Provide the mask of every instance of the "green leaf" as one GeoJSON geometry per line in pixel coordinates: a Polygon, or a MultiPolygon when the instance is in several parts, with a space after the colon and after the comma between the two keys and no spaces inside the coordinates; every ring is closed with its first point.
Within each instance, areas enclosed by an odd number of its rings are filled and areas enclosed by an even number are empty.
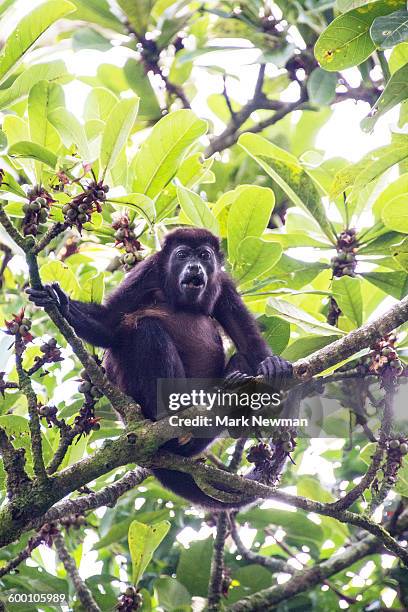
{"type": "Polygon", "coordinates": [[[350,164],[336,173],[330,191],[331,198],[335,198],[348,188],[353,186],[353,192],[357,193],[368,185],[372,181],[376,179],[387,170],[396,164],[408,158],[408,144],[396,146],[395,144],[390,144],[379,148],[371,152],[356,164],[350,164]]]}
{"type": "Polygon", "coordinates": [[[46,283],[58,282],[63,290],[67,292],[72,298],[77,298],[80,293],[80,287],[77,279],[72,269],[60,261],[50,261],[50,262],[43,264],[40,269],[40,275],[43,282],[46,283]]]}
{"type": "Polygon", "coordinates": [[[134,59],[129,59],[125,64],[123,70],[130,87],[140,98],[140,105],[139,114],[141,119],[158,120],[161,116],[161,110],[154,90],[146,73],[142,62],[134,59]]]}
{"type": "Polygon", "coordinates": [[[271,314],[282,317],[285,320],[298,326],[306,332],[321,335],[343,335],[344,332],[322,321],[316,319],[302,309],[284,300],[271,297],[268,300],[266,308],[266,314],[271,314]]]}
{"type": "Polygon", "coordinates": [[[140,193],[144,193],[153,198],[165,187],[174,176],[188,148],[201,136],[207,131],[207,122],[198,118],[191,110],[183,109],[168,114],[155,124],[146,140],[142,144],[132,164],[135,177],[133,185],[133,190],[140,193]]]}
{"type": "Polygon", "coordinates": [[[73,33],[72,40],[72,46],[74,51],[78,51],[84,49],[94,49],[100,51],[106,51],[111,49],[112,45],[110,41],[93,28],[87,27],[83,27],[73,33]]]}
{"type": "Polygon", "coordinates": [[[160,607],[167,611],[182,610],[184,605],[186,610],[191,610],[191,596],[186,588],[179,582],[176,579],[169,576],[164,576],[156,579],[154,582],[154,588],[157,594],[158,602],[160,607]]]}
{"type": "Polygon", "coordinates": [[[115,198],[108,198],[109,202],[112,202],[117,205],[126,207],[133,211],[137,214],[145,218],[147,218],[150,223],[153,223],[155,219],[155,204],[150,198],[143,194],[136,193],[132,193],[124,196],[119,197],[115,198]]]}
{"type": "Polygon", "coordinates": [[[137,115],[139,103],[139,98],[135,98],[124,99],[118,102],[113,108],[107,120],[104,132],[102,137],[101,152],[101,165],[103,169],[103,177],[114,164],[123,147],[124,147],[135,122],[137,115]]]}
{"type": "Polygon", "coordinates": [[[219,225],[217,220],[206,203],[202,199],[199,195],[192,191],[178,185],[177,190],[177,194],[181,209],[192,224],[196,226],[205,228],[218,235],[219,233],[219,225]]]}
{"type": "MultiPolygon", "coordinates": [[[[56,108],[64,104],[64,92],[60,85],[46,81],[40,81],[32,87],[29,94],[28,101],[28,110],[29,124],[31,140],[48,150],[57,151],[61,143],[59,136],[49,121],[50,113],[56,108]]],[[[36,174],[38,182],[41,182],[42,174],[42,164],[36,164],[36,174]]]]}
{"type": "Polygon", "coordinates": [[[312,336],[310,337],[303,337],[296,340],[289,345],[282,353],[282,357],[292,362],[305,357],[333,342],[339,338],[336,336],[312,336]]]}
{"type": "Polygon", "coordinates": [[[271,348],[274,354],[280,355],[287,345],[290,338],[290,324],[286,321],[278,317],[264,315],[256,320],[261,329],[263,337],[271,348]]]}
{"type": "Polygon", "coordinates": [[[334,499],[333,495],[326,489],[322,486],[319,480],[315,477],[306,475],[302,475],[297,484],[297,494],[301,496],[306,497],[315,501],[322,503],[329,503],[335,500],[334,499]]]}
{"type": "Polygon", "coordinates": [[[369,115],[361,121],[361,127],[366,131],[371,131],[375,125],[378,119],[402,101],[408,98],[408,63],[393,74],[387,83],[384,90],[371,109],[369,115]]]}
{"type": "Polygon", "coordinates": [[[399,272],[373,272],[361,274],[365,279],[386,293],[399,300],[403,299],[408,294],[408,277],[405,271],[399,272]]]}
{"type": "Polygon", "coordinates": [[[77,10],[69,16],[70,18],[76,21],[80,20],[81,21],[95,23],[107,29],[116,31],[123,35],[123,23],[111,12],[108,0],[73,0],[77,10]]]}
{"type": "Polygon", "coordinates": [[[408,271],[408,238],[405,239],[391,249],[392,256],[402,268],[406,271],[408,271]]]}
{"type": "Polygon", "coordinates": [[[35,43],[38,39],[54,22],[75,10],[75,6],[66,0],[50,0],[42,4],[23,17],[13,32],[9,34],[4,46],[0,55],[0,83],[4,81],[20,62],[26,53],[35,43]]]}
{"type": "Polygon", "coordinates": [[[27,141],[20,141],[11,146],[8,152],[11,157],[22,158],[27,158],[36,160],[46,164],[55,170],[59,158],[53,153],[40,145],[27,141]]]}
{"type": "Polygon", "coordinates": [[[275,202],[275,196],[271,189],[258,186],[245,186],[240,187],[234,191],[235,196],[233,200],[229,211],[227,224],[228,234],[228,254],[233,263],[237,258],[237,250],[239,245],[246,237],[251,236],[260,237],[268,225],[275,202]]]}
{"type": "Polygon", "coordinates": [[[133,569],[132,576],[133,583],[137,585],[146,568],[151,560],[154,552],[169,531],[171,524],[167,521],[162,521],[153,525],[148,525],[134,520],[129,527],[128,540],[133,569]]]}
{"type": "Polygon", "coordinates": [[[372,207],[372,211],[376,219],[381,218],[383,210],[390,201],[397,196],[405,194],[408,199],[408,172],[401,175],[394,181],[387,186],[380,194],[377,198],[372,207]]]}
{"type": "Polygon", "coordinates": [[[19,436],[23,434],[27,435],[29,428],[28,420],[22,416],[16,415],[5,415],[0,417],[0,427],[4,429],[9,436],[19,436]]]}
{"type": "Polygon", "coordinates": [[[374,0],[337,0],[336,5],[339,11],[342,12],[346,12],[353,9],[366,4],[373,1],[374,0]]]}
{"type": "Polygon", "coordinates": [[[404,233],[408,233],[408,193],[398,195],[390,200],[384,207],[382,211],[382,220],[385,226],[393,230],[404,233]]]}
{"type": "Polygon", "coordinates": [[[257,278],[265,274],[276,265],[282,254],[282,249],[279,244],[265,241],[255,236],[247,236],[239,243],[236,254],[236,259],[234,269],[234,276],[240,285],[257,278]]]}
{"type": "Polygon", "coordinates": [[[185,586],[191,595],[202,597],[207,597],[209,578],[210,580],[210,573],[213,544],[213,538],[199,541],[192,541],[188,549],[182,548],[179,558],[177,569],[177,580],[185,586]]]}
{"type": "Polygon", "coordinates": [[[7,171],[3,171],[3,176],[2,180],[0,184],[0,190],[3,192],[8,192],[19,196],[26,199],[26,194],[25,192],[13,176],[7,171]]]}
{"type": "Polygon", "coordinates": [[[344,314],[359,327],[362,325],[363,311],[363,305],[361,289],[361,283],[359,278],[353,278],[349,276],[343,276],[342,278],[333,278],[333,296],[344,314]]]}
{"type": "Polygon", "coordinates": [[[376,18],[387,14],[396,8],[405,8],[406,4],[404,0],[396,0],[391,3],[387,0],[377,0],[347,12],[334,19],[318,38],[315,47],[315,56],[322,67],[329,71],[337,71],[361,64],[375,51],[375,45],[370,36],[370,27],[376,18]]]}
{"type": "Polygon", "coordinates": [[[97,87],[92,89],[87,97],[85,104],[84,115],[86,122],[95,119],[106,122],[115,105],[118,103],[118,98],[108,89],[101,87],[97,87]]]}
{"type": "Polygon", "coordinates": [[[313,181],[295,157],[262,137],[254,134],[247,133],[240,136],[238,143],[252,157],[283,190],[293,203],[303,209],[315,219],[329,239],[333,241],[333,231],[328,220],[317,189],[313,181]]]}
{"type": "Polygon", "coordinates": [[[337,75],[326,71],[321,68],[316,68],[311,74],[307,82],[307,89],[310,101],[315,104],[320,105],[329,105],[335,97],[337,81],[337,75]]]}
{"type": "Polygon", "coordinates": [[[4,90],[0,90],[0,111],[26,98],[30,90],[36,83],[43,80],[50,81],[59,81],[66,77],[67,73],[65,63],[61,60],[57,60],[52,62],[41,64],[36,64],[27,68],[15,79],[10,87],[4,90]]]}
{"type": "Polygon", "coordinates": [[[104,296],[104,273],[100,271],[100,273],[84,280],[85,279],[81,278],[81,289],[79,297],[80,300],[86,302],[101,304],[103,300],[104,296]]]}
{"type": "Polygon", "coordinates": [[[157,0],[139,0],[136,2],[133,0],[117,0],[118,4],[128,18],[131,25],[139,37],[144,35],[146,32],[151,19],[152,8],[157,0]]]}
{"type": "Polygon", "coordinates": [[[82,160],[86,162],[92,161],[84,128],[74,115],[64,108],[59,108],[50,112],[49,119],[52,124],[57,130],[61,136],[66,147],[73,145],[77,148],[82,160]]]}
{"type": "Polygon", "coordinates": [[[376,18],[373,23],[370,30],[371,37],[377,48],[386,49],[393,47],[398,44],[408,40],[408,10],[399,10],[387,15],[376,18]]]}

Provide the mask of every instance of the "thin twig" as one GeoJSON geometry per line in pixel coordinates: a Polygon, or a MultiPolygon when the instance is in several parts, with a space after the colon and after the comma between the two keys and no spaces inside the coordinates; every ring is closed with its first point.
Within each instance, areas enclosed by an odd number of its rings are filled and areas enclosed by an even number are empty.
{"type": "Polygon", "coordinates": [[[54,536],[53,540],[59,558],[72,582],[75,591],[79,600],[87,612],[101,612],[101,610],[95,601],[90,590],[80,576],[74,560],[69,553],[65,545],[63,534],[59,531],[54,536]]]}

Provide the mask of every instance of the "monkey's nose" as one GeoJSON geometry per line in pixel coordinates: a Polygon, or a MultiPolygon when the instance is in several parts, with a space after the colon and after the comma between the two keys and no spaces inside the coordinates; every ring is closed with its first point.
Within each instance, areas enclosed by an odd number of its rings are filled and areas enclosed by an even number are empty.
{"type": "Polygon", "coordinates": [[[200,266],[197,264],[189,264],[187,270],[188,268],[188,272],[189,272],[192,274],[198,274],[198,273],[200,270],[200,266]]]}

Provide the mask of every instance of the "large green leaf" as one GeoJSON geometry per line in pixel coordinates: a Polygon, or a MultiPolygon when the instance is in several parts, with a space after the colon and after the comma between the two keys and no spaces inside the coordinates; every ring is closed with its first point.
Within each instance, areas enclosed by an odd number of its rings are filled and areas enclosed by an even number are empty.
{"type": "Polygon", "coordinates": [[[111,12],[108,0],[73,0],[77,10],[69,16],[71,19],[94,23],[108,29],[116,31],[122,34],[124,30],[122,22],[111,12]]]}
{"type": "Polygon", "coordinates": [[[38,39],[54,22],[75,10],[75,6],[66,0],[49,0],[34,9],[28,14],[23,17],[14,30],[8,37],[0,55],[0,83],[4,81],[9,75],[15,69],[26,53],[35,43],[38,39]]]}
{"type": "Polygon", "coordinates": [[[350,164],[336,173],[330,191],[330,195],[334,198],[350,187],[353,187],[354,193],[358,193],[372,181],[380,177],[383,173],[396,164],[408,158],[408,142],[405,144],[394,144],[381,147],[369,153],[361,160],[355,164],[350,164]]]}
{"type": "Polygon", "coordinates": [[[336,336],[318,336],[314,335],[299,338],[286,347],[281,356],[289,361],[293,362],[299,359],[306,357],[316,351],[333,342],[339,338],[336,336]]]}
{"type": "Polygon", "coordinates": [[[131,25],[139,37],[145,34],[151,19],[152,8],[157,0],[137,0],[137,3],[133,0],[117,0],[120,7],[128,18],[131,25]]]}
{"type": "Polygon", "coordinates": [[[266,313],[281,317],[285,320],[298,326],[306,332],[315,334],[328,336],[331,335],[342,335],[344,332],[324,322],[314,318],[314,317],[302,309],[284,300],[271,297],[267,301],[266,313]]]}
{"type": "Polygon", "coordinates": [[[234,276],[240,285],[244,284],[265,274],[276,265],[280,258],[283,250],[279,244],[265,241],[258,237],[254,236],[247,236],[239,244],[236,255],[236,262],[234,268],[234,276]]]}
{"type": "Polygon", "coordinates": [[[132,190],[154,197],[166,186],[173,177],[189,147],[201,136],[207,131],[207,122],[200,119],[190,110],[182,109],[169,114],[156,123],[148,137],[143,143],[132,164],[135,176],[132,190]]]}
{"type": "Polygon", "coordinates": [[[139,114],[141,119],[158,120],[161,116],[161,110],[154,90],[146,73],[142,62],[134,59],[129,59],[124,66],[124,73],[131,89],[140,97],[140,107],[139,114]]]}
{"type": "Polygon", "coordinates": [[[153,201],[146,195],[137,193],[132,193],[124,196],[113,198],[108,198],[109,202],[112,202],[120,206],[126,207],[133,211],[138,215],[148,219],[150,223],[153,223],[155,219],[155,206],[153,201]]]}
{"type": "Polygon", "coordinates": [[[382,218],[384,225],[393,230],[404,233],[408,233],[408,193],[398,195],[389,201],[384,207],[382,211],[382,218]]]}
{"type": "Polygon", "coordinates": [[[407,40],[408,40],[408,10],[399,10],[387,15],[376,18],[373,23],[370,30],[371,37],[377,48],[386,49],[393,47],[398,44],[407,40]]]}
{"type": "Polygon", "coordinates": [[[375,201],[372,207],[372,211],[377,219],[381,218],[382,212],[386,205],[394,198],[400,195],[405,195],[408,202],[408,173],[403,174],[394,181],[387,186],[380,194],[375,201]]]}
{"type": "MultiPolygon", "coordinates": [[[[28,101],[28,111],[30,134],[32,141],[51,151],[57,151],[61,143],[61,141],[54,127],[51,125],[49,120],[51,112],[64,104],[64,92],[60,85],[46,81],[40,81],[32,87],[29,94],[28,101]]],[[[41,163],[36,163],[36,173],[38,182],[41,182],[42,172],[43,167],[41,163]]]]}
{"type": "Polygon", "coordinates": [[[120,100],[113,108],[107,120],[104,132],[102,137],[101,152],[101,165],[103,169],[103,177],[106,173],[113,166],[121,151],[125,145],[135,122],[137,115],[139,103],[139,99],[135,97],[132,98],[120,100]]]}
{"type": "Polygon", "coordinates": [[[357,327],[361,326],[363,315],[363,305],[361,289],[361,282],[359,278],[353,278],[349,276],[343,276],[343,277],[333,279],[333,295],[341,310],[349,319],[355,323],[357,327]]]}
{"type": "Polygon", "coordinates": [[[0,91],[0,110],[4,109],[20,101],[26,97],[33,86],[40,81],[45,80],[52,82],[61,80],[67,77],[66,67],[63,61],[57,60],[52,62],[40,64],[36,64],[25,69],[13,82],[9,88],[0,91]]]}
{"type": "Polygon", "coordinates": [[[11,157],[32,159],[46,164],[55,170],[58,161],[58,157],[54,153],[35,143],[27,141],[21,141],[14,144],[9,148],[8,153],[11,157]]]}
{"type": "Polygon", "coordinates": [[[374,272],[364,273],[362,276],[371,283],[386,293],[399,300],[403,299],[408,294],[408,276],[405,271],[396,272],[374,272]]]}
{"type": "Polygon", "coordinates": [[[315,47],[315,56],[322,67],[329,71],[337,71],[358,65],[368,58],[375,49],[375,45],[370,36],[370,27],[376,18],[390,13],[396,9],[406,7],[406,2],[402,0],[393,0],[391,4],[390,0],[378,0],[347,12],[334,19],[318,38],[315,47]]]}
{"type": "Polygon", "coordinates": [[[262,316],[256,320],[261,329],[263,337],[271,348],[274,354],[280,355],[287,345],[290,338],[290,324],[286,321],[278,317],[272,316],[262,316]]]}
{"type": "Polygon", "coordinates": [[[106,122],[113,108],[118,102],[118,98],[108,89],[101,87],[95,87],[90,92],[85,102],[84,116],[87,121],[96,119],[106,122]]]}
{"type": "Polygon", "coordinates": [[[72,269],[62,262],[60,261],[49,261],[41,266],[40,273],[42,281],[46,283],[58,282],[63,290],[67,292],[72,298],[77,298],[80,293],[80,286],[76,277],[72,269]]]}
{"type": "Polygon", "coordinates": [[[408,98],[408,63],[394,73],[389,80],[384,90],[371,109],[369,114],[361,123],[362,128],[366,131],[370,131],[374,126],[379,118],[399,103],[408,98]]]}
{"type": "Polygon", "coordinates": [[[162,521],[152,525],[148,525],[134,520],[129,527],[128,538],[129,548],[132,561],[133,570],[132,575],[132,581],[136,586],[139,581],[150,561],[154,552],[169,531],[170,525],[169,521],[162,521]]]}
{"type": "Polygon", "coordinates": [[[295,157],[262,137],[254,134],[246,133],[239,138],[238,144],[246,150],[283,190],[294,204],[302,208],[316,220],[328,238],[332,241],[334,233],[328,220],[318,191],[313,181],[295,157]]]}
{"type": "Polygon", "coordinates": [[[233,192],[233,198],[229,212],[227,224],[228,238],[228,254],[232,262],[236,261],[238,247],[245,238],[251,236],[256,237],[260,237],[268,225],[275,202],[274,192],[271,189],[258,186],[245,185],[240,187],[233,192]]]}
{"type": "Polygon", "coordinates": [[[181,209],[192,224],[198,227],[206,228],[215,234],[219,234],[219,225],[217,220],[208,206],[197,193],[180,186],[177,189],[177,194],[181,209]]]}
{"type": "Polygon", "coordinates": [[[84,128],[75,116],[64,108],[59,108],[50,112],[49,119],[52,124],[57,130],[61,136],[66,147],[73,145],[78,148],[77,149],[83,161],[86,162],[92,161],[84,128]]]}
{"type": "Polygon", "coordinates": [[[307,89],[310,101],[315,104],[320,105],[327,105],[331,103],[335,97],[337,81],[337,75],[329,72],[320,68],[316,68],[310,75],[309,79],[307,81],[307,89]]]}

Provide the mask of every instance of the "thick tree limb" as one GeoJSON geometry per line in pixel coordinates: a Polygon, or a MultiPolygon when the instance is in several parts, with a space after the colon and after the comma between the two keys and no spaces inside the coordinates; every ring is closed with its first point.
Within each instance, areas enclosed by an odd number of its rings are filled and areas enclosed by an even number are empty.
{"type": "Polygon", "coordinates": [[[335,365],[341,361],[351,356],[363,348],[369,347],[377,339],[382,337],[401,325],[408,320],[408,296],[402,300],[393,305],[387,312],[370,322],[344,336],[303,359],[297,361],[293,364],[295,377],[301,380],[306,380],[319,373],[335,365]]]}

